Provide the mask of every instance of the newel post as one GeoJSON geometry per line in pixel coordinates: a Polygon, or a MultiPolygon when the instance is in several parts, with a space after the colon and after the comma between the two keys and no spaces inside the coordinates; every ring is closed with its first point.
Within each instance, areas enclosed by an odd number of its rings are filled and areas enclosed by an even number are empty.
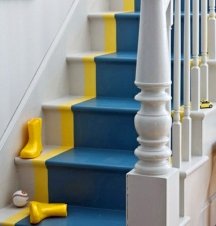
{"type": "Polygon", "coordinates": [[[168,40],[166,15],[167,5],[165,0],[141,0],[141,7],[137,67],[135,84],[140,88],[141,92],[136,96],[136,100],[141,102],[141,107],[135,118],[135,125],[138,135],[138,141],[140,145],[135,149],[135,155],[139,158],[133,170],[127,174],[127,226],[171,226],[179,224],[179,175],[177,170],[171,167],[168,160],[171,154],[171,151],[168,145],[170,137],[171,121],[170,112],[167,111],[167,104],[172,100],[167,91],[171,83],[170,74],[170,68],[169,45],[168,40]]]}

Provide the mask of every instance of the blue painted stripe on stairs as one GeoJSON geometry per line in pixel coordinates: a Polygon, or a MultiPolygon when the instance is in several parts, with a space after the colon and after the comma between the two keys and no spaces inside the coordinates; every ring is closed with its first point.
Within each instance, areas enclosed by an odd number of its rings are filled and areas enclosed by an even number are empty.
{"type": "Polygon", "coordinates": [[[135,0],[135,11],[140,11],[141,1],[142,0],[135,0]]]}
{"type": "Polygon", "coordinates": [[[75,112],[81,112],[85,111],[94,112],[101,112],[108,113],[106,112],[120,113],[131,114],[136,113],[139,109],[140,105],[141,104],[133,99],[127,98],[98,98],[100,97],[92,99],[91,100],[80,103],[72,106],[72,110],[75,112]]]}
{"type": "Polygon", "coordinates": [[[95,58],[95,61],[98,62],[110,62],[123,63],[127,62],[125,63],[136,63],[136,61],[137,53],[135,51],[129,52],[131,51],[127,52],[123,51],[124,52],[118,52],[110,54],[102,55],[95,58]]]}
{"type": "MultiPolygon", "coordinates": [[[[44,226],[96,226],[125,226],[126,224],[126,216],[125,211],[115,210],[100,209],[75,206],[68,206],[68,216],[65,218],[58,218],[54,217],[52,218],[48,218],[44,220],[39,224],[37,225],[44,226]]],[[[32,226],[29,222],[29,218],[27,217],[21,221],[16,224],[16,226],[32,226]]]]}
{"type": "Polygon", "coordinates": [[[74,125],[75,133],[75,147],[107,148],[110,149],[126,149],[133,150],[137,145],[137,134],[134,127],[134,119],[135,115],[139,108],[139,103],[132,99],[104,98],[97,98],[87,102],[73,106],[74,116],[75,121],[74,125]]]}
{"type": "Polygon", "coordinates": [[[118,52],[120,53],[106,55],[94,58],[97,66],[96,72],[97,74],[96,78],[97,94],[98,97],[105,97],[132,98],[139,92],[138,88],[134,84],[135,79],[136,63],[136,53],[132,52],[118,52]]]}
{"type": "Polygon", "coordinates": [[[46,162],[49,174],[49,198],[50,202],[64,202],[75,205],[95,207],[97,208],[116,209],[125,209],[126,189],[126,173],[132,169],[136,161],[136,158],[131,150],[117,150],[80,148],[76,148],[66,154],[63,154],[53,158],[46,162]]]}
{"type": "Polygon", "coordinates": [[[116,21],[117,27],[116,25],[117,33],[117,51],[137,51],[138,40],[139,22],[140,13],[136,12],[134,13],[125,13],[117,14],[115,15],[116,21]]]}
{"type": "Polygon", "coordinates": [[[134,165],[137,159],[136,158],[133,153],[134,150],[124,150],[124,152],[121,151],[123,150],[107,149],[101,149],[81,148],[75,148],[70,151],[64,153],[47,161],[46,164],[48,166],[53,166],[78,168],[85,169],[85,168],[90,169],[98,169],[114,171],[113,170],[121,171],[126,172],[124,171],[129,171],[134,165]]]}

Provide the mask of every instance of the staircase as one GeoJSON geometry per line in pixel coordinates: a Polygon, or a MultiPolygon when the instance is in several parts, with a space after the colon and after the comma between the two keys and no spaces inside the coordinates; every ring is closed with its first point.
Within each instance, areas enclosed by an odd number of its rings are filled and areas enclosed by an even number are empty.
{"type": "MultiPolygon", "coordinates": [[[[65,59],[67,79],[63,79],[67,87],[65,93],[50,101],[42,103],[43,133],[44,149],[40,157],[27,161],[16,156],[15,163],[19,178],[20,188],[28,192],[31,200],[54,203],[68,203],[68,216],[64,218],[51,218],[43,220],[39,225],[108,226],[126,226],[126,217],[130,226],[143,222],[143,218],[152,220],[156,215],[160,225],[183,226],[196,226],[201,215],[207,215],[208,209],[206,202],[208,197],[201,194],[197,202],[190,191],[199,186],[203,194],[207,192],[211,164],[208,155],[215,139],[208,130],[213,132],[215,108],[200,111],[200,94],[207,98],[208,92],[207,75],[207,50],[206,37],[200,41],[195,30],[189,29],[190,23],[201,18],[200,9],[196,0],[186,1],[175,0],[175,26],[170,34],[171,40],[171,66],[168,62],[167,48],[158,47],[159,51],[150,51],[149,55],[141,53],[137,59],[138,36],[141,0],[109,0],[105,4],[109,5],[108,10],[89,13],[86,19],[88,23],[88,36],[80,39],[90,43],[91,48],[86,51],[69,52],[65,59]],[[169,115],[166,108],[170,104],[168,92],[164,92],[169,88],[169,66],[171,67],[173,83],[178,85],[171,87],[174,101],[171,105],[174,110],[172,141],[173,159],[173,166],[179,169],[170,168],[167,159],[170,152],[166,144],[170,141],[167,132],[169,128],[169,115]],[[134,125],[134,118],[139,109],[141,114],[139,123],[148,127],[135,130],[134,125]],[[152,66],[159,65],[156,69],[142,68],[143,54],[152,66]],[[184,119],[180,121],[179,103],[184,104],[184,119]],[[201,68],[203,86],[199,85],[197,67],[201,68]],[[139,85],[141,90],[146,95],[139,94],[136,98],[142,103],[135,101],[134,96],[141,91],[134,85],[134,81],[139,85]],[[206,184],[201,186],[200,181],[196,180],[198,173],[206,184]],[[198,43],[192,55],[190,43],[198,43]],[[155,211],[158,207],[158,201],[161,197],[165,198],[160,203],[160,211],[155,211]],[[202,59],[198,59],[200,54],[197,46],[202,47],[202,59]],[[135,80],[136,68],[136,63],[139,69],[135,80]],[[154,123],[148,123],[147,119],[154,119],[154,123]],[[192,112],[190,112],[190,99],[192,104],[192,112]],[[208,148],[205,142],[208,135],[208,148]],[[182,33],[178,32],[178,28],[182,28],[182,33]],[[180,206],[177,202],[180,195],[180,206]],[[199,205],[195,211],[191,209],[199,205]],[[146,209],[146,199],[149,205],[146,209]],[[148,211],[153,217],[148,217],[148,211]],[[138,135],[141,146],[137,141],[138,135]],[[180,48],[184,38],[184,45],[180,48]],[[149,177],[152,181],[149,186],[149,177]],[[207,154],[204,149],[209,149],[207,154]],[[167,204],[172,203],[172,208],[167,204]],[[205,117],[205,129],[203,123],[205,117]],[[193,3],[195,7],[190,8],[193,3]],[[150,135],[147,130],[151,130],[150,135]],[[128,177],[126,182],[126,173],[128,177]]],[[[146,49],[154,48],[154,42],[159,45],[158,39],[162,37],[165,45],[172,23],[172,11],[170,1],[154,1],[144,1],[152,11],[160,13],[169,4],[166,12],[161,14],[166,21],[163,32],[156,26],[160,24],[160,16],[152,27],[156,27],[152,34],[156,34],[158,28],[159,36],[149,42],[151,47],[146,49]]],[[[28,208],[18,209],[11,207],[0,210],[0,226],[30,226],[28,208]]],[[[210,13],[212,10],[212,30],[216,30],[213,1],[210,1],[210,13]]],[[[202,18],[207,18],[207,1],[203,2],[202,9],[202,18]]],[[[209,55],[209,59],[215,58],[209,55]]],[[[208,72],[212,75],[212,69],[208,72]]]]}
{"type": "MultiPolygon", "coordinates": [[[[132,169],[137,160],[133,153],[138,144],[136,140],[137,136],[134,126],[134,116],[139,109],[140,104],[134,100],[134,96],[139,92],[134,84],[136,64],[136,57],[138,34],[140,1],[136,1],[125,4],[126,12],[107,12],[90,14],[88,18],[90,32],[98,32],[98,40],[92,40],[93,51],[86,53],[80,53],[69,55],[66,60],[68,65],[72,72],[69,79],[72,86],[72,94],[43,104],[44,139],[46,143],[42,155],[36,159],[26,160],[16,157],[15,161],[18,170],[22,188],[28,192],[32,200],[54,203],[68,203],[68,217],[59,219],[59,218],[46,219],[40,225],[52,225],[95,226],[99,225],[120,226],[126,225],[126,173],[132,169]],[[83,92],[85,96],[80,95],[80,86],[83,92]],[[104,48],[105,52],[101,52],[104,48]]],[[[21,215],[10,224],[7,220],[1,225],[9,225],[24,226],[30,225],[26,211],[21,210],[21,215]]]]}

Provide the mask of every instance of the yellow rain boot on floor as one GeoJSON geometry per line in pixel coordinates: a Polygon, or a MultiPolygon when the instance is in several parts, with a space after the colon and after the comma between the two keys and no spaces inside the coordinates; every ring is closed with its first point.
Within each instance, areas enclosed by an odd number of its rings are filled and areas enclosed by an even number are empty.
{"type": "Polygon", "coordinates": [[[40,118],[33,118],[27,122],[28,126],[28,130],[29,138],[28,142],[24,148],[22,149],[20,153],[20,157],[26,159],[30,159],[38,157],[41,153],[43,147],[42,146],[42,125],[42,119],[40,118]]]}
{"type": "Polygon", "coordinates": [[[33,201],[29,203],[30,215],[30,223],[32,224],[36,224],[43,220],[44,219],[50,217],[66,217],[67,215],[67,204],[60,203],[58,204],[52,204],[36,202],[37,201],[33,201]]]}

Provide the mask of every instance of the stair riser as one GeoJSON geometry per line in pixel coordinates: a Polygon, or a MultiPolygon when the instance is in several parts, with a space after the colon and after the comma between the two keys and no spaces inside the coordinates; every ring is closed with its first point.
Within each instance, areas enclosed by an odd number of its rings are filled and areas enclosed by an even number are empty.
{"type": "Polygon", "coordinates": [[[136,52],[137,50],[138,39],[139,23],[139,15],[131,14],[116,14],[115,19],[116,17],[117,41],[117,51],[132,51],[136,52]]]}
{"type": "Polygon", "coordinates": [[[71,95],[75,95],[80,96],[84,95],[85,91],[85,73],[84,64],[81,59],[79,60],[70,61],[70,63],[68,63],[69,81],[68,80],[70,87],[70,91],[71,95]]]}
{"type": "MultiPolygon", "coordinates": [[[[137,51],[138,40],[139,26],[139,14],[135,14],[131,13],[132,14],[121,13],[123,14],[117,14],[115,15],[116,23],[116,45],[117,51],[121,51],[130,52],[130,51],[135,52],[137,51]]],[[[104,22],[103,18],[98,17],[96,18],[92,18],[91,20],[92,40],[92,46],[94,50],[100,50],[104,51],[105,47],[104,28],[104,22]]],[[[181,25],[182,23],[181,30],[182,28],[181,37],[182,35],[181,40],[185,39],[184,38],[184,15],[182,15],[181,18],[181,25]]],[[[174,40],[174,26],[171,32],[171,36],[172,40],[174,40]]],[[[173,56],[174,52],[173,44],[171,50],[173,56]]],[[[201,15],[200,17],[200,30],[201,28],[201,15]]],[[[192,14],[191,16],[191,27],[192,25],[192,14]]],[[[182,55],[183,53],[183,48],[182,49],[182,55]]],[[[182,45],[183,46],[183,42],[182,45]]]]}
{"type": "Polygon", "coordinates": [[[116,97],[133,98],[138,92],[138,90],[134,83],[135,79],[136,63],[136,61],[132,62],[122,61],[123,62],[118,62],[100,61],[100,57],[96,59],[96,63],[97,67],[96,68],[97,74],[96,76],[97,96],[106,97],[116,97]]]}
{"type": "Polygon", "coordinates": [[[134,119],[135,113],[131,113],[126,114],[118,113],[95,112],[85,111],[80,112],[74,109],[74,117],[75,121],[74,125],[75,137],[75,147],[85,147],[96,148],[115,149],[119,149],[134,150],[137,145],[136,139],[137,135],[134,126],[134,119]]]}
{"type": "Polygon", "coordinates": [[[104,18],[102,17],[89,17],[88,20],[89,20],[90,34],[91,42],[91,46],[92,50],[97,51],[105,51],[105,25],[104,18]]]}
{"type": "Polygon", "coordinates": [[[43,122],[44,132],[44,144],[49,145],[55,145],[60,146],[62,145],[61,136],[62,138],[61,129],[61,115],[59,110],[57,109],[44,109],[44,118],[43,122]]]}
{"type": "Polygon", "coordinates": [[[63,167],[49,166],[49,161],[46,163],[48,168],[49,186],[49,202],[63,202],[74,205],[94,207],[100,208],[115,209],[125,209],[126,183],[126,172],[116,171],[109,171],[89,169],[84,169],[67,167],[63,167]]]}

